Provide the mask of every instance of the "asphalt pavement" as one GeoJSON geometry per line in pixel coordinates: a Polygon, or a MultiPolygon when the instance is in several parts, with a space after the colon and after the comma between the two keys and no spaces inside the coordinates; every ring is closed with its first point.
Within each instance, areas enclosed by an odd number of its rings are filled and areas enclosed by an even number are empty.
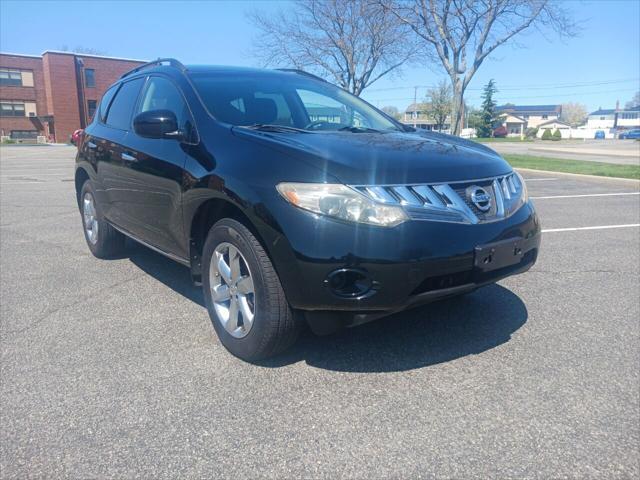
{"type": "Polygon", "coordinates": [[[165,478],[169,477],[316,478],[638,478],[640,474],[640,192],[638,182],[524,172],[545,230],[539,262],[528,272],[465,296],[420,308],[324,338],[305,333],[289,353],[255,366],[229,355],[216,337],[204,307],[201,290],[190,283],[187,269],[131,241],[126,258],[107,261],[91,257],[84,240],[74,196],[73,147],[0,147],[0,477],[5,478],[165,478]]]}

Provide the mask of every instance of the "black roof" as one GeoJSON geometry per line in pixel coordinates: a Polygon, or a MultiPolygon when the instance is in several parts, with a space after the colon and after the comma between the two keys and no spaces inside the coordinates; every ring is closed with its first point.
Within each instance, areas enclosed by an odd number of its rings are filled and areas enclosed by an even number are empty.
{"type": "Polygon", "coordinates": [[[590,116],[593,115],[612,115],[618,111],[619,113],[628,112],[640,112],[640,105],[630,108],[621,109],[615,110],[617,109],[599,109],[589,114],[590,116]]]}
{"type": "Polygon", "coordinates": [[[265,76],[284,75],[302,75],[319,81],[326,82],[324,79],[308,72],[297,69],[265,69],[249,67],[211,65],[190,65],[186,66],[177,60],[170,58],[161,58],[141,65],[123,74],[119,79],[123,79],[143,71],[145,73],[162,71],[166,72],[179,70],[183,73],[209,73],[217,75],[227,75],[231,76],[238,75],[265,76]]]}

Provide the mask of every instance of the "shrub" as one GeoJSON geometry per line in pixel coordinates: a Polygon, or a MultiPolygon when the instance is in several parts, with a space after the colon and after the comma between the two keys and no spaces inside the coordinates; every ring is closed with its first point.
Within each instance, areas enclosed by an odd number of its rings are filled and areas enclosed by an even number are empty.
{"type": "Polygon", "coordinates": [[[554,141],[558,141],[562,139],[562,137],[560,129],[556,129],[554,133],[553,132],[553,136],[552,140],[554,141]]]}
{"type": "Polygon", "coordinates": [[[496,138],[502,138],[506,137],[508,132],[506,127],[502,126],[499,126],[494,130],[493,135],[496,138]]]}
{"type": "Polygon", "coordinates": [[[527,128],[525,131],[525,137],[528,138],[535,138],[538,132],[538,128],[527,128]]]}
{"type": "Polygon", "coordinates": [[[543,139],[541,140],[550,140],[554,137],[549,129],[544,129],[544,131],[541,138],[543,139]]]}

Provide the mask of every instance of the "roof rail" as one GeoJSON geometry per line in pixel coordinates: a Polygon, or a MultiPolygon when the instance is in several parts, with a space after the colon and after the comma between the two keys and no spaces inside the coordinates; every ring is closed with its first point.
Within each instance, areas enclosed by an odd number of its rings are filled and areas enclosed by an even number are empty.
{"type": "Polygon", "coordinates": [[[167,63],[171,66],[179,69],[183,72],[186,72],[186,67],[182,63],[177,60],[173,58],[158,58],[157,60],[151,61],[135,68],[123,74],[120,78],[121,79],[126,77],[143,69],[152,67],[153,66],[162,65],[163,63],[167,63]]]}
{"type": "Polygon", "coordinates": [[[275,70],[286,72],[297,73],[303,75],[328,83],[327,80],[324,79],[318,76],[300,69],[290,68],[279,68],[275,70]]]}

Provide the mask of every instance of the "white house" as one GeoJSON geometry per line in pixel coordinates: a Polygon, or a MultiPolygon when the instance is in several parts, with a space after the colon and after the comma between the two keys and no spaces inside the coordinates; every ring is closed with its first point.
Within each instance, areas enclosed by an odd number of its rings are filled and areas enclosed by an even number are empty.
{"type": "MultiPolygon", "coordinates": [[[[425,103],[418,103],[416,104],[412,104],[408,106],[403,115],[402,123],[409,125],[414,125],[418,128],[429,130],[438,130],[438,126],[435,120],[427,113],[429,105],[425,103]]],[[[442,129],[443,132],[448,132],[450,129],[450,119],[448,116],[442,129]]]]}
{"type": "Polygon", "coordinates": [[[562,138],[564,139],[573,138],[571,125],[568,124],[557,119],[554,119],[538,124],[537,138],[541,138],[545,130],[549,130],[553,134],[557,130],[559,130],[562,138]]]}
{"type": "Polygon", "coordinates": [[[599,108],[598,110],[589,114],[587,121],[586,127],[590,129],[606,129],[627,130],[636,128],[640,128],[640,106],[636,106],[628,109],[603,109],[599,108]]]}
{"type": "Polygon", "coordinates": [[[502,120],[502,124],[507,130],[507,136],[523,136],[528,128],[539,128],[541,124],[551,121],[558,121],[560,117],[562,109],[561,105],[502,105],[496,109],[502,120]]]}

